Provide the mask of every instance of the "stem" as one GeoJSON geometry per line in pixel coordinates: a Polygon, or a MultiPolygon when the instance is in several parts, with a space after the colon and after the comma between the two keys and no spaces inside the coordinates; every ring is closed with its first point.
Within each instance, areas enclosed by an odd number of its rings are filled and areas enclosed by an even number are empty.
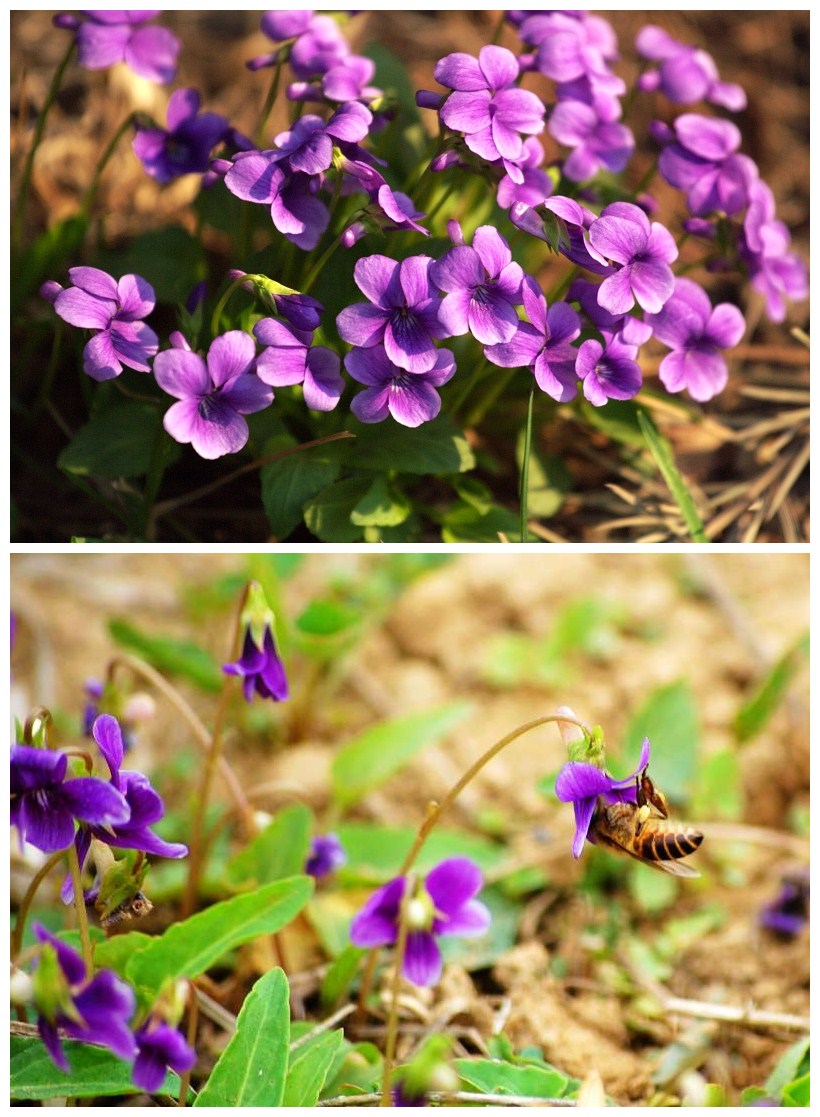
{"type": "Polygon", "coordinates": [[[69,868],[72,880],[75,907],[81,942],[82,953],[88,977],[93,973],[93,950],[89,932],[89,927],[82,885],[81,872],[76,846],[72,842],[67,851],[69,868]]]}
{"type": "Polygon", "coordinates": [[[282,71],[282,56],[280,51],[280,57],[278,58],[273,77],[262,111],[255,138],[258,149],[261,149],[264,141],[264,134],[267,121],[278,94],[282,71]]]}
{"type": "Polygon", "coordinates": [[[528,506],[529,468],[531,447],[535,390],[535,380],[533,380],[529,397],[523,459],[521,471],[521,492],[520,496],[521,510],[521,543],[528,543],[528,506]]]}
{"type": "Polygon", "coordinates": [[[22,942],[27,916],[35,895],[42,881],[56,864],[62,860],[63,851],[61,850],[52,855],[38,871],[31,881],[19,907],[18,916],[10,941],[10,953],[12,962],[16,961],[22,949],[22,942]]]}
{"type": "Polygon", "coordinates": [[[236,290],[240,288],[250,280],[254,280],[255,276],[246,274],[239,277],[230,284],[227,289],[219,300],[213,312],[211,320],[211,336],[216,337],[219,330],[219,321],[222,313],[231,297],[236,290]]]}
{"type": "Polygon", "coordinates": [[[304,282],[301,288],[302,293],[306,294],[310,291],[320,275],[322,270],[341,244],[341,239],[337,235],[312,268],[307,278],[304,282]]]}
{"type": "MultiPolygon", "coordinates": [[[[195,987],[189,982],[187,995],[189,1018],[186,1038],[189,1045],[194,1049],[198,1023],[199,1007],[195,987]]],[[[191,1070],[187,1070],[180,1078],[180,1092],[178,1098],[178,1107],[185,1107],[191,1076],[191,1070]]]]}
{"type": "Polygon", "coordinates": [[[387,1033],[383,1066],[381,1107],[392,1107],[392,1098],[390,1089],[398,1030],[398,1003],[401,981],[401,969],[403,964],[408,934],[407,910],[409,902],[414,893],[416,881],[415,874],[409,873],[406,878],[404,892],[400,906],[398,935],[394,961],[394,972],[392,980],[391,999],[387,1024],[387,1033]]]}
{"type": "Polygon", "coordinates": [[[74,49],[76,40],[73,35],[69,46],[54,75],[36,125],[31,147],[25,162],[21,183],[17,199],[17,204],[12,231],[12,246],[16,252],[21,249],[24,229],[25,215],[29,197],[34,160],[43,136],[47,117],[55,101],[64,74],[74,49]]]}
{"type": "Polygon", "coordinates": [[[82,201],[80,211],[83,216],[88,219],[98,190],[103,170],[113,154],[119,141],[128,129],[134,124],[137,115],[134,111],[128,115],[114,134],[97,166],[95,173],[82,201]]]}

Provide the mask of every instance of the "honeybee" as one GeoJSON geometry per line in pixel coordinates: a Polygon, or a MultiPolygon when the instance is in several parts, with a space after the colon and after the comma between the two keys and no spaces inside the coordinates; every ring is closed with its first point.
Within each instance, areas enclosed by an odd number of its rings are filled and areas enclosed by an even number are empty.
{"type": "Polygon", "coordinates": [[[100,920],[101,925],[107,933],[114,927],[126,921],[143,918],[153,910],[153,904],[141,891],[137,891],[134,895],[128,898],[110,913],[101,915],[100,920]]]}
{"type": "Polygon", "coordinates": [[[625,802],[609,804],[600,796],[590,826],[589,835],[596,842],[616,852],[626,854],[646,865],[679,877],[694,878],[700,875],[695,869],[679,860],[696,851],[703,840],[703,834],[693,828],[668,821],[668,805],[664,795],[654,785],[644,769],[636,783],[636,803],[625,802]]]}

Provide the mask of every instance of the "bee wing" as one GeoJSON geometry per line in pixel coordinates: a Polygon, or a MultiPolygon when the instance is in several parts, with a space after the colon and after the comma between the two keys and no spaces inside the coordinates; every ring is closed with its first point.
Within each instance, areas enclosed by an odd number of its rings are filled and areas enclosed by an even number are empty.
{"type": "Polygon", "coordinates": [[[642,863],[646,864],[672,875],[683,878],[696,878],[700,877],[700,873],[690,865],[679,860],[661,861],[649,861],[642,858],[638,858],[642,863]]]}

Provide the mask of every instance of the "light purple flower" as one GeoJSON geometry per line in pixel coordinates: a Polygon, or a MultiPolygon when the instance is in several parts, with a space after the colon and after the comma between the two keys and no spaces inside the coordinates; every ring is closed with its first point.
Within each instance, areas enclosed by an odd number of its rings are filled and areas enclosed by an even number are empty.
{"type": "Polygon", "coordinates": [[[677,278],[673,295],[659,313],[648,315],[646,319],[656,337],[672,350],[660,363],[660,379],[668,391],[677,392],[686,389],[695,400],[706,402],[724,389],[728,379],[728,371],[720,350],[731,348],[739,343],[745,330],[745,322],[739,308],[725,302],[713,308],[706,292],[695,282],[686,278],[677,278]]]}
{"type": "Polygon", "coordinates": [[[288,239],[304,250],[309,251],[316,247],[329,222],[330,214],[324,203],[311,192],[311,184],[315,181],[313,176],[302,173],[287,173],[280,164],[286,154],[273,151],[248,151],[239,153],[225,175],[225,184],[232,194],[246,201],[269,205],[273,224],[288,239]]]}
{"type": "Polygon", "coordinates": [[[441,409],[441,399],[436,389],[454,376],[456,368],[452,353],[445,349],[437,350],[435,364],[427,371],[414,373],[398,367],[389,360],[383,346],[353,349],[345,358],[345,367],[354,380],[368,386],[351,400],[351,410],[362,423],[373,423],[382,421],[390,415],[403,426],[416,427],[435,418],[441,409]]]}
{"type": "Polygon", "coordinates": [[[660,223],[651,223],[642,209],[630,203],[616,202],[606,207],[589,228],[589,240],[597,252],[620,266],[614,274],[604,279],[600,286],[598,296],[600,304],[614,315],[627,313],[636,301],[643,309],[652,313],[659,311],[674,289],[674,276],[669,264],[677,258],[678,250],[671,233],[660,223]]]}
{"type": "Polygon", "coordinates": [[[305,80],[325,73],[343,61],[350,52],[350,47],[339,25],[330,15],[312,15],[305,30],[299,34],[291,49],[288,60],[291,68],[296,77],[305,80]]]}
{"type": "Polygon", "coordinates": [[[628,802],[635,803],[637,799],[636,779],[650,763],[650,743],[648,738],[643,739],[638,768],[630,775],[618,781],[596,766],[582,762],[572,761],[563,766],[556,779],[555,790],[556,797],[563,802],[572,802],[575,814],[576,830],[572,846],[572,854],[576,859],[580,857],[599,798],[602,797],[605,803],[628,802]]]}
{"type": "Polygon", "coordinates": [[[385,181],[371,186],[369,191],[371,200],[361,213],[361,220],[355,220],[342,232],[340,239],[345,248],[350,248],[372,229],[390,231],[401,229],[411,229],[425,236],[430,236],[429,232],[417,222],[426,215],[416,209],[415,204],[409,196],[399,191],[394,191],[385,181]]]}
{"type": "Polygon", "coordinates": [[[331,832],[324,835],[317,835],[312,839],[310,853],[305,864],[304,872],[318,879],[328,875],[347,863],[347,855],[337,835],[331,832]]]}
{"type": "Polygon", "coordinates": [[[304,33],[310,25],[314,16],[313,10],[276,10],[264,12],[260,22],[260,29],[275,42],[284,41],[304,33]]]}
{"type": "Polygon", "coordinates": [[[260,637],[255,636],[253,624],[247,624],[243,641],[242,653],[237,663],[223,665],[223,672],[228,675],[242,678],[244,699],[248,702],[252,702],[254,694],[277,701],[286,701],[289,697],[289,687],[287,678],[270,623],[265,623],[260,637]]]}
{"type": "Polygon", "coordinates": [[[86,18],[77,28],[78,59],[81,65],[90,69],[104,69],[123,61],[136,75],[161,83],[168,83],[174,79],[180,43],[170,31],[161,27],[141,26],[159,14],[158,10],[129,11],[87,10],[82,13],[86,18]]]}
{"type": "Polygon", "coordinates": [[[325,347],[311,345],[311,334],[272,318],[265,318],[257,322],[253,331],[257,339],[265,347],[257,359],[256,371],[260,381],[273,387],[280,387],[302,384],[305,402],[309,408],[320,411],[330,411],[336,407],[344,389],[344,381],[340,373],[340,360],[338,354],[325,347]]]}
{"type": "Polygon", "coordinates": [[[337,327],[340,337],[351,345],[366,348],[383,343],[387,357],[393,364],[412,372],[427,372],[436,364],[437,355],[434,340],[449,336],[439,320],[440,297],[430,277],[430,269],[434,261],[429,256],[414,256],[398,262],[382,255],[373,255],[358,260],[354,268],[354,277],[359,288],[370,301],[353,305],[342,310],[337,317],[337,327]]]}
{"type": "Polygon", "coordinates": [[[537,137],[531,136],[524,141],[521,155],[517,162],[522,181],[518,182],[505,173],[497,187],[497,204],[505,210],[515,203],[522,203],[530,207],[538,205],[553,192],[553,182],[549,175],[541,169],[544,161],[544,149],[537,137]]]}
{"type": "Polygon", "coordinates": [[[581,323],[577,313],[564,302],[553,303],[548,310],[546,300],[536,282],[530,277],[526,277],[522,287],[522,296],[529,323],[521,322],[511,341],[485,347],[485,357],[498,366],[511,368],[530,367],[541,390],[557,401],[565,402],[575,397],[577,390],[577,376],[575,370],[577,351],[570,343],[580,335],[581,323]]]}
{"type": "Polygon", "coordinates": [[[430,275],[437,288],[446,293],[439,310],[439,319],[452,337],[469,332],[484,345],[510,341],[517,330],[519,320],[515,308],[521,301],[522,267],[513,261],[509,245],[493,226],[481,226],[475,231],[472,247],[458,244],[446,252],[442,258],[431,266],[430,275]]]}
{"type": "Polygon", "coordinates": [[[757,165],[747,156],[736,153],[741,141],[740,130],[731,122],[689,113],[677,116],[673,126],[676,141],[665,147],[659,158],[659,172],[669,184],[686,192],[687,204],[693,216],[703,216],[715,210],[731,216],[741,210],[748,204],[751,189],[758,176],[757,165]]]}
{"type": "Polygon", "coordinates": [[[644,344],[652,335],[652,328],[648,323],[628,314],[614,315],[601,306],[598,300],[598,285],[580,278],[572,282],[566,297],[569,302],[577,301],[584,313],[593,325],[607,339],[616,338],[626,344],[638,347],[644,344]]]}
{"type": "Polygon", "coordinates": [[[584,396],[595,406],[602,406],[610,399],[632,399],[640,389],[642,380],[640,367],[635,360],[637,349],[615,338],[605,339],[606,346],[593,339],[585,341],[580,347],[576,364],[576,374],[583,382],[584,396]]]}
{"type": "Polygon", "coordinates": [[[273,390],[255,375],[255,346],[252,338],[243,331],[234,330],[217,337],[211,344],[205,363],[198,354],[182,349],[170,349],[158,354],[153,371],[160,387],[179,401],[171,406],[164,419],[165,430],[178,442],[191,444],[202,458],[213,459],[241,450],[248,440],[249,430],[244,415],[262,410],[273,401],[273,390]]]}
{"type": "Polygon", "coordinates": [[[83,367],[86,374],[98,381],[108,380],[121,374],[124,366],[143,372],[150,371],[150,361],[158,352],[158,339],[154,331],[141,320],[155,308],[154,289],[141,276],[126,274],[118,281],[100,269],[89,267],[69,268],[69,275],[74,286],[60,290],[53,299],[54,309],[59,316],[73,326],[92,329],[95,333],[83,350],[83,367]]]}
{"type": "Polygon", "coordinates": [[[167,183],[180,176],[191,173],[203,173],[208,170],[211,150],[221,141],[227,138],[231,130],[226,118],[216,113],[199,113],[200,97],[195,89],[185,88],[174,91],[170,98],[167,111],[167,130],[159,128],[139,128],[133,142],[133,149],[148,174],[162,183],[167,183]]]}
{"type": "Polygon", "coordinates": [[[747,102],[745,93],[740,85],[721,81],[713,58],[707,52],[678,41],[657,26],[647,25],[641,29],[636,39],[636,49],[644,57],[661,63],[659,69],[642,74],[637,84],[644,92],[660,89],[669,100],[677,103],[690,104],[703,99],[732,111],[739,111],[745,108],[747,102]]]}
{"type": "Polygon", "coordinates": [[[578,100],[561,100],[553,109],[549,121],[548,129],[551,135],[561,143],[574,149],[564,162],[562,167],[564,175],[576,182],[586,181],[602,169],[617,173],[625,168],[634,152],[635,142],[631,130],[626,126],[617,122],[600,119],[594,108],[578,100]]]}
{"type": "MultiPolygon", "coordinates": [[[[409,930],[401,973],[410,981],[421,986],[433,986],[441,975],[443,963],[436,937],[451,935],[471,937],[483,935],[491,923],[490,912],[483,903],[475,899],[483,884],[481,871],[472,861],[463,857],[454,857],[441,862],[418,884],[414,893],[407,901],[406,910],[409,930]]],[[[350,939],[355,946],[368,948],[391,945],[398,940],[400,911],[408,880],[402,876],[394,879],[373,894],[351,924],[350,939]]]]}
{"type": "Polygon", "coordinates": [[[196,1053],[190,1046],[177,1029],[162,1021],[149,1020],[133,1034],[138,1050],[133,1066],[132,1079],[136,1086],[148,1093],[153,1093],[159,1090],[169,1068],[179,1074],[183,1074],[191,1069],[196,1061],[196,1053]]]}
{"type": "Polygon", "coordinates": [[[808,298],[808,276],[804,262],[790,250],[791,238],[784,223],[776,219],[774,198],[770,189],[761,179],[752,184],[749,194],[749,205],[739,242],[740,255],[748,267],[751,284],[766,300],[766,311],[772,322],[782,322],[786,314],[785,299],[800,300],[808,298]]]}
{"type": "Polygon", "coordinates": [[[278,134],[275,138],[277,161],[283,162],[289,170],[310,175],[320,174],[330,167],[333,156],[334,140],[355,143],[367,137],[373,114],[363,105],[354,101],[343,105],[326,121],[318,116],[309,114],[299,118],[290,130],[278,134]]]}
{"type": "Polygon", "coordinates": [[[535,65],[539,72],[559,83],[569,82],[592,75],[608,73],[607,61],[617,57],[617,44],[613,28],[603,18],[591,16],[585,12],[553,11],[536,11],[522,22],[519,33],[523,41],[538,48],[535,65]]]}

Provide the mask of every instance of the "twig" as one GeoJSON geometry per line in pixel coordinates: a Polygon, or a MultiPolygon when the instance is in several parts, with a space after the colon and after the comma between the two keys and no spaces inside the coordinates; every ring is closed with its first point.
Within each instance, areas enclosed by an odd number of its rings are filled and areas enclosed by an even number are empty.
{"type": "Polygon", "coordinates": [[[809,839],[777,830],[734,823],[710,822],[698,822],[698,829],[711,840],[744,842],[770,847],[776,847],[807,859],[809,855],[809,839]]]}
{"type": "MultiPolygon", "coordinates": [[[[574,1099],[558,1098],[546,1098],[476,1093],[463,1091],[445,1093],[434,1092],[427,1095],[428,1100],[443,1103],[461,1102],[473,1104],[478,1103],[488,1103],[496,1106],[517,1107],[576,1107],[574,1099]]],[[[318,1101],[317,1106],[326,1107],[375,1106],[381,1104],[382,1096],[379,1092],[349,1096],[341,1096],[318,1101]]]]}
{"type": "Polygon", "coordinates": [[[707,1019],[718,1020],[749,1025],[755,1027],[778,1027],[791,1030],[810,1032],[810,1018],[789,1014],[757,1010],[751,1007],[742,1007],[705,1002],[672,996],[664,992],[662,1003],[663,1007],[667,1012],[707,1019]]]}
{"type": "Polygon", "coordinates": [[[237,1017],[195,983],[194,984],[195,995],[201,1015],[209,1019],[218,1025],[231,1035],[236,1031],[237,1017]]]}
{"type": "Polygon", "coordinates": [[[356,1010],[356,1004],[349,1004],[344,1006],[327,1018],[318,1024],[308,1032],[290,1044],[289,1049],[291,1053],[298,1049],[320,1034],[332,1028],[338,1023],[356,1010]]]}

